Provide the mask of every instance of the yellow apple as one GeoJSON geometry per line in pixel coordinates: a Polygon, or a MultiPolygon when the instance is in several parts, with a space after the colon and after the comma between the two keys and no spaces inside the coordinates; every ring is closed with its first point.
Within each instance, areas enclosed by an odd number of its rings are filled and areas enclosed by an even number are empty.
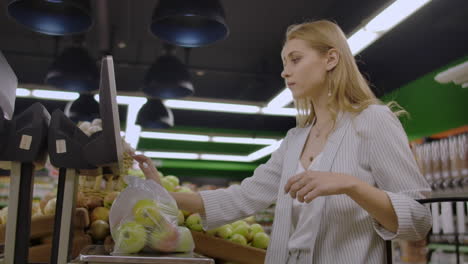
{"type": "Polygon", "coordinates": [[[176,247],[175,252],[186,252],[193,251],[193,250],[195,246],[193,238],[191,233],[189,229],[188,228],[179,226],[178,228],[179,236],[178,242],[176,247]]]}
{"type": "Polygon", "coordinates": [[[146,227],[152,227],[163,220],[163,218],[159,211],[159,209],[158,205],[155,200],[147,199],[143,199],[136,202],[132,210],[134,218],[136,222],[141,224],[146,227]]]}
{"type": "Polygon", "coordinates": [[[196,231],[202,231],[203,229],[201,222],[201,218],[199,214],[192,214],[186,219],[185,224],[189,229],[196,231]]]}
{"type": "Polygon", "coordinates": [[[233,234],[231,238],[229,240],[235,243],[243,245],[247,245],[247,241],[245,237],[239,234],[233,234]]]}
{"type": "Polygon", "coordinates": [[[149,234],[148,245],[152,249],[163,252],[174,252],[178,244],[179,237],[179,233],[177,229],[168,223],[164,228],[156,228],[149,234]]]}
{"type": "Polygon", "coordinates": [[[133,221],[128,221],[128,222],[121,224],[116,231],[113,238],[115,242],[115,251],[121,253],[126,253],[128,254],[133,253],[137,253],[143,249],[146,243],[147,237],[146,229],[140,224],[133,221]]]}
{"type": "Polygon", "coordinates": [[[270,238],[269,237],[266,233],[260,232],[256,234],[253,236],[252,246],[257,248],[266,249],[268,246],[270,238]]]}
{"type": "Polygon", "coordinates": [[[90,218],[90,222],[94,222],[97,220],[104,220],[102,221],[108,222],[109,220],[109,209],[104,207],[96,207],[91,213],[90,218]]]}

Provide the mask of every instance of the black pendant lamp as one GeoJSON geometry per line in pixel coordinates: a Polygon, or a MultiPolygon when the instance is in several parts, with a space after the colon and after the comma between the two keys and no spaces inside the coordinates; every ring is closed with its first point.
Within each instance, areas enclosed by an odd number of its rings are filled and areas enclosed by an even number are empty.
{"type": "Polygon", "coordinates": [[[56,87],[63,90],[78,92],[89,92],[97,90],[99,86],[99,72],[95,62],[84,48],[78,47],[72,47],[66,49],[52,64],[45,78],[45,83],[56,87]]]}
{"type": "Polygon", "coordinates": [[[164,99],[185,97],[194,94],[194,89],[191,80],[190,74],[185,64],[182,63],[175,55],[175,48],[166,45],[164,49],[165,53],[157,59],[155,63],[150,68],[146,74],[144,81],[143,92],[149,96],[164,99]]]}
{"type": "Polygon", "coordinates": [[[186,47],[198,47],[207,45],[226,38],[229,33],[229,29],[225,21],[225,14],[222,6],[218,0],[160,0],[153,13],[152,20],[150,28],[153,34],[163,40],[176,45],[186,47]]]}
{"type": "Polygon", "coordinates": [[[15,19],[19,23],[36,32],[51,35],[67,35],[85,32],[89,30],[93,23],[93,19],[91,13],[90,4],[90,0],[10,0],[7,8],[9,15],[15,19]]]}
{"type": "Polygon", "coordinates": [[[65,107],[64,112],[66,116],[70,118],[73,122],[77,123],[80,121],[87,121],[91,122],[95,119],[100,117],[100,113],[99,104],[94,98],[93,94],[80,94],[79,98],[73,102],[69,102],[65,107]]]}
{"type": "Polygon", "coordinates": [[[137,116],[136,124],[141,126],[144,129],[162,129],[169,128],[174,126],[174,120],[172,111],[163,104],[161,100],[157,99],[149,99],[147,103],[143,105],[139,112],[137,116]]]}

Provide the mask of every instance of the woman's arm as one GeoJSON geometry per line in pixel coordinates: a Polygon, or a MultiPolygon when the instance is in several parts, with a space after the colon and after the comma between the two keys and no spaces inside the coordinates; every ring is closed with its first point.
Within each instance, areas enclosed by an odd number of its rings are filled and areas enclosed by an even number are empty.
{"type": "Polygon", "coordinates": [[[200,194],[196,192],[192,193],[186,193],[170,192],[171,195],[176,201],[179,209],[204,215],[205,211],[203,201],[200,194]]]}
{"type": "MultiPolygon", "coordinates": [[[[169,192],[176,202],[179,209],[191,212],[203,214],[205,213],[203,202],[201,197],[199,193],[181,193],[169,192]]],[[[162,184],[160,180],[161,176],[154,165],[151,159],[143,155],[133,155],[133,157],[139,164],[139,166],[142,171],[147,179],[153,180],[160,184],[162,184]]]]}
{"type": "Polygon", "coordinates": [[[395,211],[393,207],[390,199],[387,194],[383,191],[370,185],[369,184],[354,177],[353,178],[355,179],[350,186],[345,192],[345,193],[365,210],[378,222],[385,228],[391,232],[396,233],[398,229],[398,218],[395,211]]]}

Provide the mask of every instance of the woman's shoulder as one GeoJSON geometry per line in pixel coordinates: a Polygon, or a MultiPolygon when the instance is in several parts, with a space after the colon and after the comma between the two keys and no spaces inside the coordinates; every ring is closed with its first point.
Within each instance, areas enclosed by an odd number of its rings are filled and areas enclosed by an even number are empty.
{"type": "Polygon", "coordinates": [[[356,115],[356,120],[357,120],[361,122],[376,122],[380,123],[383,121],[389,121],[389,119],[398,120],[395,115],[390,109],[387,105],[371,104],[373,105],[370,105],[366,108],[356,115]]]}
{"type": "Polygon", "coordinates": [[[380,105],[374,104],[369,106],[355,116],[353,121],[355,129],[360,133],[365,134],[372,133],[377,131],[381,131],[382,128],[393,129],[402,126],[399,120],[389,107],[385,105],[380,105]]]}

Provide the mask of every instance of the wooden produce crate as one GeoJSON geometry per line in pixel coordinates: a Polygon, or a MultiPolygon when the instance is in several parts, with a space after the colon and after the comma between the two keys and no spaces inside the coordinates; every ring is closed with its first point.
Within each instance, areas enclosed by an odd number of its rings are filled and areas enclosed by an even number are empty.
{"type": "MultiPolygon", "coordinates": [[[[29,262],[40,263],[48,263],[50,259],[55,216],[51,215],[46,216],[36,216],[31,221],[30,239],[36,241],[29,249],[29,262]]],[[[83,248],[93,243],[90,236],[86,234],[84,230],[89,224],[89,218],[88,211],[83,208],[77,208],[74,221],[75,228],[73,242],[72,257],[76,257],[83,248]]],[[[5,241],[6,225],[0,225],[0,244],[4,245],[5,241]]]]}
{"type": "Polygon", "coordinates": [[[195,242],[195,252],[203,255],[209,257],[224,261],[234,262],[238,263],[259,264],[263,264],[265,260],[266,250],[256,248],[248,246],[245,246],[231,242],[227,240],[208,235],[201,232],[191,231],[195,242]]]}

